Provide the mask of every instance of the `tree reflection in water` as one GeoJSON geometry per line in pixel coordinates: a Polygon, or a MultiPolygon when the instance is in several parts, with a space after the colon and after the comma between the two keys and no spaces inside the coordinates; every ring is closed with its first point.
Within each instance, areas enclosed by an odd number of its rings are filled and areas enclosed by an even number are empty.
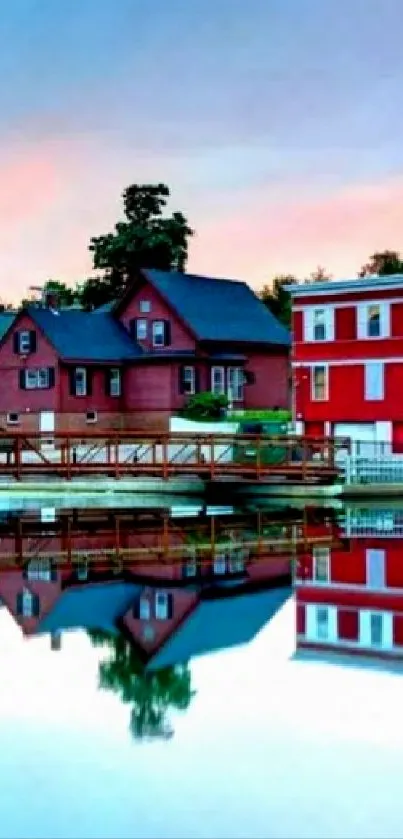
{"type": "Polygon", "coordinates": [[[191,688],[191,674],[187,664],[179,665],[148,673],[133,646],[124,636],[98,630],[90,630],[88,634],[94,647],[108,647],[110,654],[109,658],[99,664],[99,687],[117,693],[123,702],[131,705],[130,731],[136,739],[157,738],[171,738],[174,732],[167,717],[169,708],[183,711],[188,708],[195,693],[191,688]]]}

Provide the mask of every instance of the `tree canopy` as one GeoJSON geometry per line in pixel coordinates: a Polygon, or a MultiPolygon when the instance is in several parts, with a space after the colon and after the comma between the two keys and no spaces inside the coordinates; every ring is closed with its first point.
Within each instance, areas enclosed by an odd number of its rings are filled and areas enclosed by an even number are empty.
{"type": "Polygon", "coordinates": [[[368,262],[361,269],[359,273],[359,277],[373,276],[381,276],[397,274],[403,274],[403,261],[398,251],[386,250],[381,252],[375,252],[370,258],[368,262]]]}

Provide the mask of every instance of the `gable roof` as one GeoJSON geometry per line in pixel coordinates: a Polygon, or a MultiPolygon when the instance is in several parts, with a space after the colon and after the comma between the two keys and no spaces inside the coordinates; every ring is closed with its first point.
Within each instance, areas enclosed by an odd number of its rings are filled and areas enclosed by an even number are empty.
{"type": "MultiPolygon", "coordinates": [[[[177,313],[199,340],[272,344],[282,346],[290,346],[290,336],[288,331],[259,299],[246,283],[234,280],[213,278],[176,272],[166,272],[153,269],[142,269],[141,275],[155,287],[158,292],[177,313]]],[[[115,306],[118,311],[122,301],[115,306]]],[[[123,299],[128,299],[128,291],[123,299]]]]}
{"type": "Polygon", "coordinates": [[[114,319],[112,315],[106,312],[102,313],[85,312],[80,310],[62,309],[56,313],[49,309],[30,306],[26,311],[32,319],[42,331],[62,358],[72,360],[109,361],[124,361],[139,357],[142,353],[141,349],[131,338],[122,325],[114,319]]]}
{"type": "Polygon", "coordinates": [[[12,325],[18,314],[14,312],[2,312],[0,315],[0,341],[12,325]]]}
{"type": "Polygon", "coordinates": [[[116,621],[122,614],[126,612],[141,588],[137,584],[115,582],[89,584],[69,589],[62,593],[55,605],[39,624],[37,628],[37,632],[44,633],[77,628],[83,628],[102,629],[117,632],[116,621]]]}
{"type": "Polygon", "coordinates": [[[147,669],[154,670],[185,662],[196,656],[250,642],[255,636],[273,617],[291,595],[291,586],[284,586],[253,594],[239,594],[221,599],[203,600],[198,604],[187,619],[149,662],[147,669]]]}

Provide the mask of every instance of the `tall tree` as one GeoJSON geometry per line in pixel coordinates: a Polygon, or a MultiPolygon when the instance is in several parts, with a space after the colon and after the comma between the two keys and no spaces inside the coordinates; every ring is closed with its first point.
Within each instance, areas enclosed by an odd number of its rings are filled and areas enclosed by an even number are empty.
{"type": "Polygon", "coordinates": [[[188,253],[188,240],[194,234],[182,212],[175,212],[165,217],[164,212],[170,193],[169,188],[164,184],[131,185],[123,193],[123,204],[125,219],[115,225],[114,231],[91,239],[89,249],[92,253],[94,269],[104,272],[100,279],[92,278],[85,283],[81,290],[81,298],[84,306],[88,307],[108,302],[123,293],[138,268],[153,268],[168,271],[185,271],[188,253]]]}
{"type": "Polygon", "coordinates": [[[145,670],[132,644],[122,636],[117,636],[111,633],[96,630],[87,632],[94,646],[105,646],[109,651],[109,658],[99,664],[99,684],[101,688],[117,693],[123,702],[131,705],[130,731],[136,739],[156,737],[165,738],[173,735],[173,730],[168,718],[168,709],[187,710],[194,695],[191,686],[191,675],[187,664],[173,666],[151,672],[145,670]]]}
{"type": "Polygon", "coordinates": [[[271,285],[266,284],[261,290],[259,295],[261,300],[280,321],[289,329],[291,322],[291,298],[285,286],[299,281],[292,275],[279,275],[273,278],[271,285]]]}
{"type": "Polygon", "coordinates": [[[376,252],[371,256],[369,260],[361,269],[358,275],[360,277],[390,275],[403,273],[403,262],[398,251],[386,250],[381,252],[376,252]]]}

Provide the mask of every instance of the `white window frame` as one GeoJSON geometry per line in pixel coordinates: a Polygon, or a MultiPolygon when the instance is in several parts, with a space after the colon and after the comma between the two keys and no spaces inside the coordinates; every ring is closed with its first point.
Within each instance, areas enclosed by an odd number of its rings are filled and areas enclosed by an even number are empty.
{"type": "Polygon", "coordinates": [[[97,411],[91,410],[86,412],[86,423],[89,424],[93,424],[97,423],[98,419],[98,415],[97,411]]]}
{"type": "Polygon", "coordinates": [[[87,387],[88,383],[87,378],[87,369],[84,367],[75,367],[75,376],[74,380],[75,388],[75,396],[83,397],[87,395],[87,387]],[[79,381],[78,381],[81,376],[81,383],[79,387],[79,381]]]}
{"type": "Polygon", "coordinates": [[[311,366],[311,400],[315,402],[323,402],[328,401],[329,397],[329,364],[322,364],[318,363],[311,366]],[[319,369],[323,369],[325,374],[324,393],[324,397],[320,399],[316,397],[315,390],[315,371],[319,369]]]}
{"type": "Polygon", "coordinates": [[[139,341],[143,341],[147,339],[148,335],[148,320],[144,318],[140,318],[136,320],[136,339],[139,341]]]}
{"type": "Polygon", "coordinates": [[[30,368],[26,368],[25,373],[25,390],[45,389],[49,388],[49,368],[36,368],[34,369],[30,368]]]}
{"type": "Polygon", "coordinates": [[[365,401],[383,401],[385,397],[385,363],[380,361],[369,361],[364,363],[364,397],[365,401]],[[372,378],[374,375],[374,371],[377,371],[379,375],[372,378]],[[378,384],[374,388],[374,381],[378,384]]]}
{"type": "Polygon", "coordinates": [[[155,616],[157,620],[167,620],[169,612],[168,600],[168,596],[167,592],[157,591],[155,594],[155,616]]]}
{"type": "Polygon", "coordinates": [[[211,392],[217,395],[225,395],[226,388],[225,387],[225,367],[221,366],[213,366],[211,369],[211,392]],[[217,373],[218,377],[217,383],[215,379],[217,373]]]}
{"type": "Polygon", "coordinates": [[[332,341],[334,340],[334,306],[310,306],[304,309],[304,341],[309,342],[322,343],[332,341]],[[324,326],[324,338],[315,338],[315,314],[318,312],[323,312],[324,314],[323,322],[324,326]]]}
{"type": "Polygon", "coordinates": [[[189,365],[182,368],[182,390],[185,395],[194,395],[196,391],[196,372],[194,366],[189,365]],[[187,389],[187,385],[189,385],[189,389],[187,389]]]}
{"type": "Polygon", "coordinates": [[[113,397],[121,397],[121,368],[110,368],[110,395],[113,397]]]}
{"type": "Polygon", "coordinates": [[[313,565],[313,581],[316,583],[325,584],[330,582],[330,561],[331,555],[330,548],[326,546],[317,545],[313,547],[312,555],[313,565]],[[323,575],[319,572],[321,562],[325,564],[325,574],[323,575]]]}
{"type": "Polygon", "coordinates": [[[165,346],[165,320],[157,320],[152,322],[152,342],[154,347],[161,347],[165,346]]]}
{"type": "Polygon", "coordinates": [[[15,412],[11,412],[7,414],[7,418],[6,419],[7,425],[19,425],[20,423],[20,417],[19,413],[15,412]],[[16,417],[13,420],[12,417],[16,417]]]}
{"type": "Polygon", "coordinates": [[[368,649],[385,650],[389,650],[393,649],[393,613],[374,609],[361,609],[359,617],[359,643],[361,647],[368,649]],[[381,639],[380,643],[374,642],[372,620],[373,616],[380,616],[381,624],[381,639]]]}
{"type": "Polygon", "coordinates": [[[384,338],[390,337],[390,302],[375,300],[359,304],[357,307],[357,339],[378,340],[384,338]],[[379,306],[379,316],[380,331],[379,335],[369,335],[369,325],[370,324],[369,315],[370,309],[374,306],[379,306]]]}
{"type": "Polygon", "coordinates": [[[18,344],[19,354],[25,355],[29,353],[31,349],[31,335],[29,330],[23,330],[19,332],[18,344]]]}
{"type": "Polygon", "coordinates": [[[244,372],[242,367],[229,367],[227,373],[227,391],[229,400],[234,402],[238,401],[240,402],[244,400],[244,372]]]}
{"type": "Polygon", "coordinates": [[[306,604],[306,640],[315,643],[336,643],[338,639],[337,622],[337,618],[338,612],[337,607],[324,604],[306,604]],[[319,628],[318,613],[320,614],[320,610],[325,610],[327,614],[327,633],[321,633],[319,628]]]}
{"type": "Polygon", "coordinates": [[[34,598],[32,593],[28,589],[24,588],[22,594],[22,616],[27,618],[28,617],[33,617],[33,608],[34,598]]]}
{"type": "Polygon", "coordinates": [[[149,314],[151,311],[151,302],[148,300],[143,299],[139,301],[139,310],[141,314],[149,314]]]}
{"type": "Polygon", "coordinates": [[[30,581],[34,581],[51,582],[51,564],[49,559],[45,558],[38,558],[40,559],[30,560],[27,567],[27,579],[30,581]]]}

